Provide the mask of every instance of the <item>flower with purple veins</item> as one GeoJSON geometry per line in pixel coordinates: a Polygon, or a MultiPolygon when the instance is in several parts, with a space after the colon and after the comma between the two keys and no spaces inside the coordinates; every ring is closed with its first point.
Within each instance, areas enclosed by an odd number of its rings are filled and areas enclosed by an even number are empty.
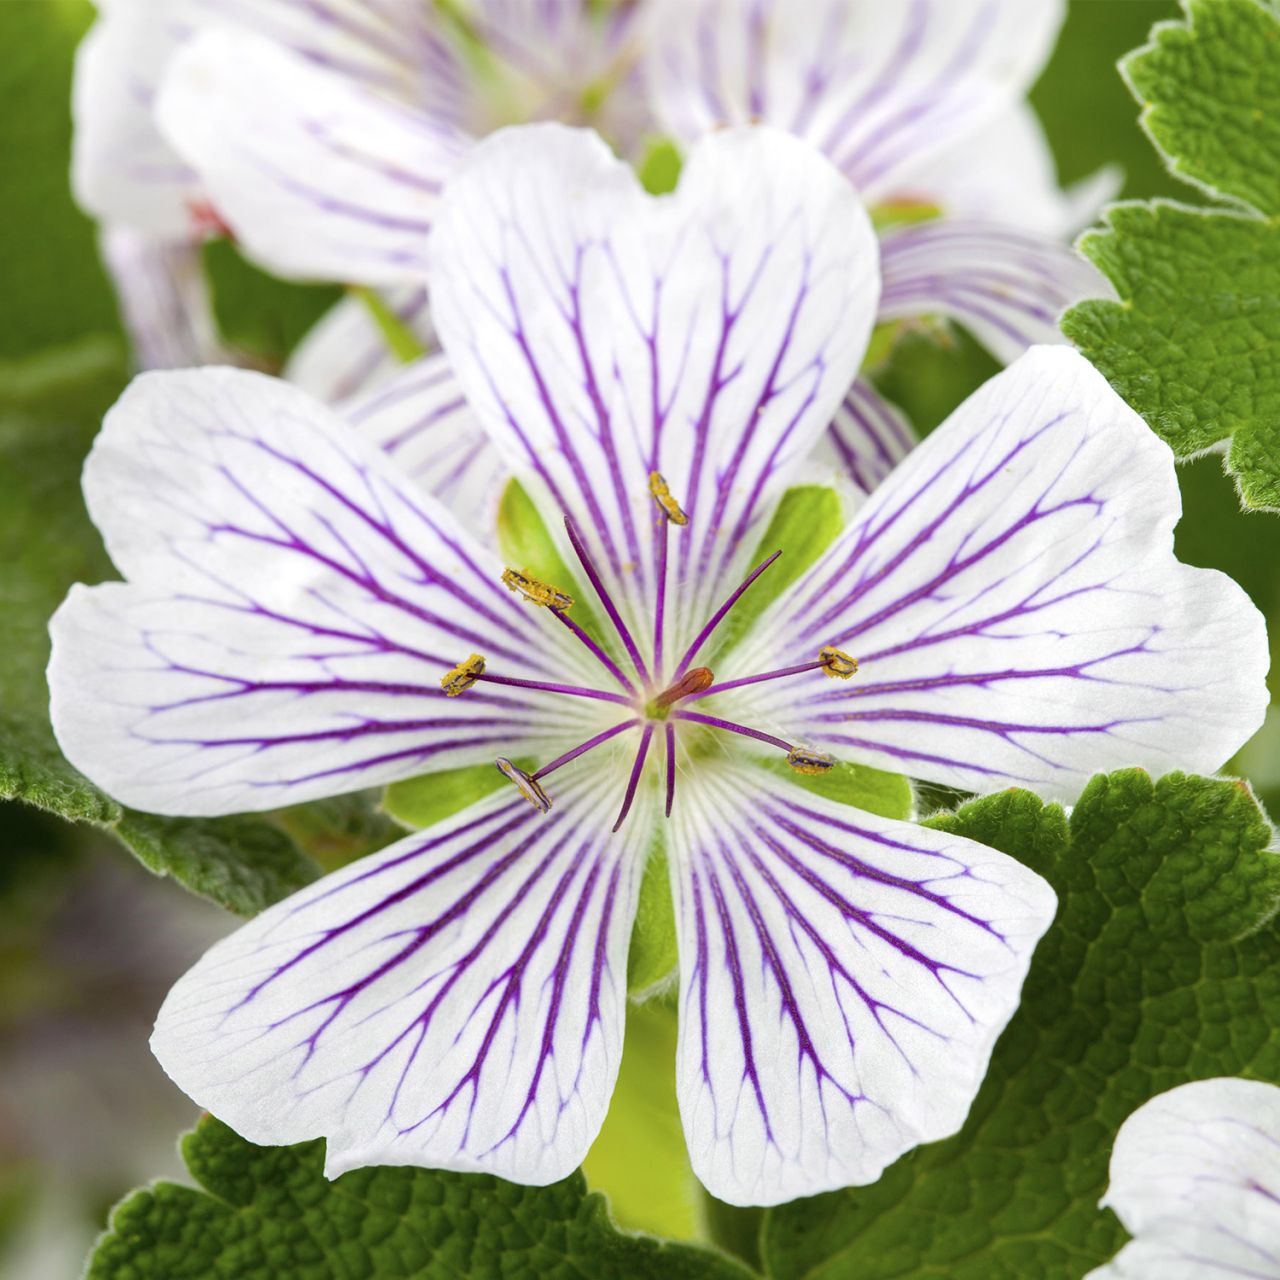
{"type": "Polygon", "coordinates": [[[760,1205],[872,1180],[901,1153],[961,1126],[1055,905],[1050,887],[1016,860],[971,841],[839,804],[811,786],[810,772],[868,764],[979,792],[1019,784],[1068,799],[1099,768],[1214,769],[1254,730],[1265,706],[1266,641],[1260,616],[1230,579],[1176,562],[1170,541],[1179,506],[1170,453],[1078,354],[1038,347],[973,396],[878,488],[810,567],[785,579],[788,545],[760,546],[783,494],[810,479],[812,450],[861,362],[878,295],[876,239],[850,185],[808,146],[772,129],[729,128],[695,146],[675,195],[655,200],[591,133],[542,126],[502,132],[479,148],[441,200],[431,247],[440,335],[473,411],[542,511],[581,587],[502,562],[364,437],[297,388],[246,371],[208,370],[143,376],[111,412],[85,471],[86,499],[124,581],[74,590],[53,621],[53,723],[69,759],[120,800],[164,813],[219,813],[276,807],[436,770],[497,761],[502,788],[470,807],[297,893],[213,948],[170,992],[152,1039],[157,1057],[187,1094],[255,1142],[327,1137],[329,1173],[376,1162],[487,1171],[528,1184],[560,1179],[581,1162],[603,1121],[622,1053],[629,939],[646,862],[664,850],[675,904],[680,1012],[676,1089],[695,1173],[723,1201],[760,1205]]]}

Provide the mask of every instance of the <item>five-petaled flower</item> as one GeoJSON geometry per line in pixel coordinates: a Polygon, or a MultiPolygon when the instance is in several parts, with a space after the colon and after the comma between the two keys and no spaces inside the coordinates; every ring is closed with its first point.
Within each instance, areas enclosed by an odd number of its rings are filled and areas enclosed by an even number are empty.
{"type": "Polygon", "coordinates": [[[1170,453],[1078,355],[1037,347],[973,397],[883,483],[803,573],[787,570],[788,545],[760,545],[783,493],[808,479],[812,450],[857,371],[878,305],[877,241],[851,185],[807,144],[772,129],[727,128],[694,147],[675,195],[655,200],[593,134],[550,125],[504,131],[480,146],[441,200],[433,234],[433,297],[442,340],[476,416],[543,510],[577,585],[504,563],[355,430],[295,387],[232,369],[144,375],[111,413],[85,471],[88,504],[126,581],[75,589],[53,621],[52,714],[70,760],[124,802],[171,814],[266,809],[438,769],[496,761],[508,780],[491,797],[299,892],[220,943],[173,988],[152,1040],[163,1066],[193,1098],[257,1142],[327,1135],[329,1172],[381,1161],[490,1171],[524,1182],[550,1182],[578,1165],[602,1123],[622,1052],[628,942],[645,864],[660,842],[669,863],[680,955],[679,1103],[696,1174],[722,1200],[760,1205],[874,1178],[903,1152],[961,1125],[1055,904],[1049,886],[1015,859],[961,838],[836,803],[806,774],[868,764],[975,791],[1022,784],[1068,799],[1093,771],[1119,765],[1215,769],[1261,720],[1267,650],[1260,617],[1234,583],[1172,557],[1178,498],[1170,453]]]}

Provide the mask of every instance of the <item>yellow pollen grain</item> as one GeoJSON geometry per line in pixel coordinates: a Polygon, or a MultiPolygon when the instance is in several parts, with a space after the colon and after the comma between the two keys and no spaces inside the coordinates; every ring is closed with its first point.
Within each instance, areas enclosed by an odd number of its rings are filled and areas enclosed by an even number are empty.
{"type": "Polygon", "coordinates": [[[573,597],[556,587],[533,578],[526,572],[508,568],[503,571],[502,582],[512,591],[520,594],[531,603],[557,611],[567,611],[574,603],[573,597]]]}
{"type": "Polygon", "coordinates": [[[820,775],[834,768],[836,760],[828,754],[796,746],[788,754],[786,758],[788,765],[801,774],[810,775],[820,775]]]}
{"type": "Polygon", "coordinates": [[[447,697],[457,697],[473,686],[485,670],[485,660],[481,655],[473,653],[468,658],[451,669],[441,680],[441,686],[447,697]]]}
{"type": "Polygon", "coordinates": [[[536,779],[519,768],[509,759],[500,757],[495,760],[495,764],[499,771],[515,785],[523,797],[542,813],[547,813],[552,806],[550,798],[536,779]]]}
{"type": "Polygon", "coordinates": [[[818,656],[819,661],[823,663],[824,674],[832,678],[847,679],[857,673],[859,665],[857,659],[842,651],[831,646],[826,646],[821,649],[818,656]]]}
{"type": "Polygon", "coordinates": [[[670,522],[680,526],[688,525],[688,517],[670,491],[664,477],[655,471],[650,473],[649,482],[650,491],[655,501],[670,522]]]}

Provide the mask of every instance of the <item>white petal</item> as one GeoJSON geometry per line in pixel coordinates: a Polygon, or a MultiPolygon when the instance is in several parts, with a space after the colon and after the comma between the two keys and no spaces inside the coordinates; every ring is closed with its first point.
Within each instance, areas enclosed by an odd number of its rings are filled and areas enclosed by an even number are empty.
{"type": "Polygon", "coordinates": [[[369,284],[409,284],[424,279],[427,234],[443,178],[451,171],[467,139],[458,129],[335,70],[326,69],[273,42],[242,30],[220,29],[203,32],[172,59],[157,105],[157,120],[169,141],[199,172],[217,211],[251,255],[277,274],[369,284]]]}
{"type": "Polygon", "coordinates": [[[1063,342],[1057,320],[1068,307],[1087,297],[1113,297],[1113,289],[1094,267],[1071,246],[1037,234],[1021,232],[1001,223],[945,218],[886,233],[881,240],[883,287],[880,311],[882,321],[930,314],[947,316],[965,325],[999,360],[1012,361],[1033,343],[1063,342]]]}
{"type": "Polygon", "coordinates": [[[264,809],[406,777],[444,759],[450,767],[582,740],[614,704],[543,696],[541,702],[484,687],[447,699],[438,685],[444,673],[476,651],[503,675],[562,679],[584,661],[551,620],[521,603],[498,582],[501,566],[467,537],[446,511],[395,470],[383,453],[322,406],[283,382],[239,370],[209,369],[140,376],[111,411],[85,468],[85,493],[91,513],[125,582],[75,589],[53,619],[52,715],[60,743],[72,762],[117,799],[152,811],[192,814],[264,809]]]}
{"type": "Polygon", "coordinates": [[[114,0],[99,4],[99,17],[77,50],[73,87],[74,120],[72,181],[77,201],[91,215],[169,239],[189,238],[199,231],[202,189],[195,174],[158,132],[152,114],[160,79],[173,54],[192,31],[189,6],[180,2],[164,5],[114,0]]]}
{"type": "Polygon", "coordinates": [[[189,367],[212,363],[228,363],[232,359],[218,332],[204,271],[200,241],[188,239],[166,240],[121,224],[105,226],[100,237],[100,249],[114,285],[137,365],[144,369],[189,367]]]}
{"type": "Polygon", "coordinates": [[[415,361],[373,389],[341,405],[342,416],[393,459],[399,470],[440,501],[481,544],[494,542],[497,506],[510,471],[467,403],[446,356],[439,354],[415,361]]]}
{"type": "Polygon", "coordinates": [[[916,443],[914,430],[904,414],[882,396],[866,378],[858,378],[850,389],[818,447],[818,457],[848,477],[861,493],[870,493],[906,455],[916,443]]]}
{"type": "Polygon", "coordinates": [[[652,815],[638,812],[617,837],[608,832],[619,797],[600,782],[564,789],[546,816],[510,791],[481,802],[455,818],[345,868],[270,909],[213,948],[173,989],[159,1014],[151,1047],[168,1073],[193,1099],[255,1143],[279,1144],[326,1136],[328,1176],[363,1164],[410,1165],[490,1172],[522,1183],[545,1184],[566,1176],[580,1163],[603,1121],[622,1051],[628,942],[652,815]]]}
{"type": "Polygon", "coordinates": [[[984,1076],[995,1041],[1015,1009],[1034,946],[1051,921],[1057,902],[1048,884],[1013,859],[972,841],[877,817],[823,799],[759,769],[700,764],[697,774],[675,797],[672,870],[681,958],[681,1017],[676,1084],[694,1171],[714,1196],[733,1204],[773,1204],[841,1187],[869,1183],[908,1149],[952,1134],[961,1126],[984,1076]]]}
{"type": "Polygon", "coordinates": [[[1065,9],[1060,0],[852,0],[662,0],[653,16],[654,39],[647,66],[653,109],[670,133],[689,140],[720,124],[761,121],[799,134],[820,148],[852,179],[869,205],[893,197],[903,177],[981,128],[1028,88],[1049,56],[1065,9]]]}
{"type": "Polygon", "coordinates": [[[1267,644],[1263,619],[1240,588],[1221,573],[1181,565],[1172,554],[1172,531],[1181,511],[1171,452],[1080,355],[1066,348],[1038,347],[981,388],[899,466],[858,512],[849,530],[771,612],[749,644],[756,670],[795,664],[831,643],[860,659],[860,671],[847,681],[820,674],[734,691],[736,717],[756,726],[784,725],[783,736],[898,771],[979,792],[1022,783],[1055,797],[1071,798],[1091,774],[1122,766],[1213,772],[1256,730],[1266,707],[1267,644]]]}
{"type": "MultiPolygon", "coordinates": [[[[330,308],[303,338],[291,355],[282,375],[325,403],[336,404],[380,386],[403,369],[402,363],[394,354],[367,303],[359,297],[347,296],[330,308]]],[[[410,286],[383,291],[382,300],[396,318],[417,337],[426,351],[435,345],[426,289],[422,286],[410,286]]]]}
{"type": "Polygon", "coordinates": [[[1029,105],[1019,100],[942,154],[930,157],[918,170],[903,174],[893,199],[939,206],[949,217],[1004,224],[1051,239],[1066,240],[1094,218],[1103,204],[1117,194],[1123,176],[1114,168],[1103,169],[1067,193],[1059,187],[1053,154],[1040,122],[1029,105]]]}
{"type": "Polygon", "coordinates": [[[717,132],[691,151],[675,196],[654,199],[594,135],[551,125],[504,131],[481,145],[441,202],[432,243],[434,311],[439,334],[469,401],[511,465],[537,472],[557,510],[572,513],[610,586],[620,583],[622,612],[634,629],[653,627],[655,508],[648,485],[650,471],[662,473],[691,522],[672,534],[671,645],[691,635],[745,572],[771,501],[814,447],[855,375],[870,328],[877,292],[875,241],[849,184],[808,147],[776,131],[752,128],[717,132]]]}
{"type": "Polygon", "coordinates": [[[1210,1280],[1214,1277],[1280,1278],[1280,1087],[1233,1077],[1188,1083],[1152,1098],[1125,1120],[1117,1135],[1110,1167],[1110,1186],[1102,1204],[1111,1207],[1134,1238],[1110,1263],[1089,1273],[1085,1280],[1210,1280]]]}

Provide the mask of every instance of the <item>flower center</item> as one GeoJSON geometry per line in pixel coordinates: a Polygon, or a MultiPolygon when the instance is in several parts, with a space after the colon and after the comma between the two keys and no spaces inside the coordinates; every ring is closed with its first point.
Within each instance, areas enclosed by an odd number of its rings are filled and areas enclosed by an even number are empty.
{"type": "Polygon", "coordinates": [[[553,805],[542,780],[565,765],[629,730],[639,730],[640,739],[614,830],[619,830],[632,805],[655,732],[661,729],[666,745],[666,816],[670,816],[675,794],[677,727],[708,729],[748,737],[785,753],[786,762],[800,774],[822,774],[835,766],[835,758],[749,726],[691,709],[688,704],[735,688],[820,671],[830,678],[848,679],[858,671],[858,660],[832,646],[824,646],[812,661],[718,683],[709,667],[691,665],[712,635],[753,584],[782,554],[778,550],[761,562],[716,610],[679,661],[664,685],[659,677],[663,669],[662,641],[667,569],[667,542],[671,526],[683,527],[689,520],[657,472],[649,477],[659,521],[657,592],[651,673],[570,516],[564,517],[568,538],[635,671],[635,680],[568,614],[574,603],[572,596],[555,585],[538,580],[525,570],[505,569],[501,579],[508,588],[564,626],[589,651],[620,688],[613,690],[522,679],[488,671],[485,657],[474,653],[445,674],[440,683],[447,697],[459,696],[479,682],[620,704],[626,717],[529,773],[502,756],[495,765],[535,807],[545,814],[553,805]]]}

